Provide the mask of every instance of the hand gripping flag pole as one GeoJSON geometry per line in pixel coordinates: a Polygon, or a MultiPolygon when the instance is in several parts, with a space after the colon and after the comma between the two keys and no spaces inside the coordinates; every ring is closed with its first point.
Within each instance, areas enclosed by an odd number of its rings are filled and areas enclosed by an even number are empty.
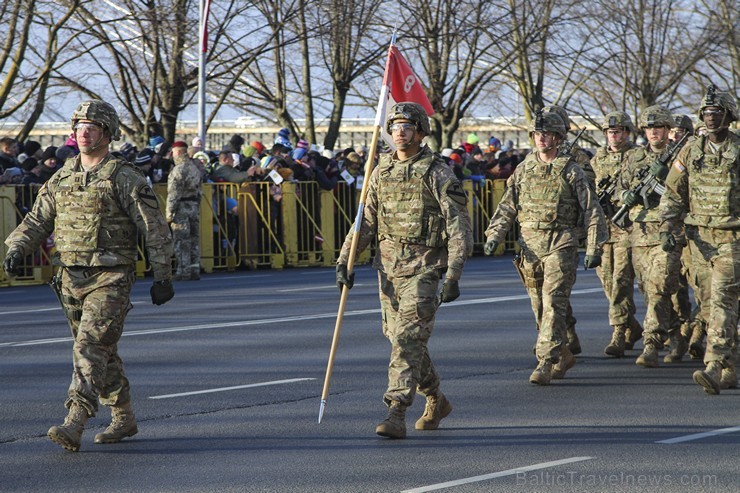
{"type": "MultiPolygon", "coordinates": [[[[347,269],[348,277],[352,274],[358,245],[368,187],[374,166],[378,143],[386,118],[386,111],[388,104],[404,101],[413,101],[421,104],[429,115],[433,114],[433,109],[420,82],[406,61],[394,45],[395,37],[395,32],[390,44],[378,105],[376,113],[375,124],[368,157],[365,166],[365,173],[359,201],[358,209],[353,228],[353,235],[348,256],[347,269]]],[[[346,286],[342,286],[340,300],[324,383],[321,399],[318,423],[321,423],[325,411],[331,378],[349,290],[346,286]]],[[[387,139],[392,146],[392,141],[387,139]]]]}

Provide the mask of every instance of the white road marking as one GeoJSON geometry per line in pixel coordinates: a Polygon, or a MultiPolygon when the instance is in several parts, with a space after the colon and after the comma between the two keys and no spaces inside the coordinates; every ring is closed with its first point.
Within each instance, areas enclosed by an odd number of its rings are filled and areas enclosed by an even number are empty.
{"type": "MultiPolygon", "coordinates": [[[[307,291],[320,290],[333,289],[338,290],[337,285],[329,285],[331,286],[308,287],[300,288],[282,289],[278,289],[277,292],[292,292],[307,291]]],[[[366,284],[359,283],[355,283],[352,287],[362,286],[366,286],[366,284]]]]}
{"type": "Polygon", "coordinates": [[[0,312],[0,316],[1,315],[20,314],[35,313],[52,311],[61,310],[61,306],[58,306],[58,307],[38,309],[28,310],[9,311],[5,312],[0,312]]]}
{"type": "Polygon", "coordinates": [[[654,443],[667,444],[672,444],[686,442],[724,434],[732,433],[740,431],[740,426],[734,427],[719,429],[706,432],[687,435],[659,441],[654,443]]]}
{"type": "MultiPolygon", "coordinates": [[[[309,320],[327,319],[336,318],[337,312],[330,312],[312,315],[305,315],[253,320],[247,320],[185,326],[179,326],[166,328],[125,331],[121,337],[128,337],[144,335],[152,335],[175,332],[190,331],[249,326],[289,322],[297,322],[309,320]]],[[[528,294],[518,295],[467,300],[458,300],[450,304],[442,304],[439,308],[453,308],[459,306],[505,302],[517,300],[529,300],[528,294]]],[[[54,338],[0,343],[0,348],[9,347],[18,347],[49,344],[72,341],[72,337],[54,338]]],[[[344,317],[357,316],[380,313],[380,308],[361,310],[354,310],[345,312],[344,317]]],[[[579,290],[573,290],[571,294],[586,294],[602,292],[602,288],[591,288],[579,290]]]]}
{"type": "Polygon", "coordinates": [[[525,466],[489,474],[471,477],[412,489],[402,491],[401,493],[423,493],[462,485],[477,482],[509,476],[515,475],[520,473],[532,471],[594,459],[594,457],[575,457],[525,466]]]}
{"type": "Polygon", "coordinates": [[[315,378],[296,378],[294,379],[290,379],[266,382],[251,384],[218,388],[209,389],[198,391],[187,392],[154,396],[150,396],[149,399],[163,399],[195,395],[219,392],[267,386],[276,385],[306,381],[315,380],[315,378]]]}

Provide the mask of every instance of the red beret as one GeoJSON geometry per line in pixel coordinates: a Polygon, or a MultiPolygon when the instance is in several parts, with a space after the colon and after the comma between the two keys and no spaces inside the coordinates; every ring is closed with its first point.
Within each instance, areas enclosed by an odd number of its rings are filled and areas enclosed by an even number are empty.
{"type": "Polygon", "coordinates": [[[180,147],[184,147],[187,148],[188,146],[186,142],[182,141],[176,141],[172,144],[172,148],[180,147]]]}

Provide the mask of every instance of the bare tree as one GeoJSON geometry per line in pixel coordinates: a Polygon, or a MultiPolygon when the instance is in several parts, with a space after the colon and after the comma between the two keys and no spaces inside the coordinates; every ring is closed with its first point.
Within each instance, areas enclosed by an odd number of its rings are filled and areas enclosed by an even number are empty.
{"type": "Polygon", "coordinates": [[[635,114],[646,107],[656,104],[675,106],[687,92],[687,77],[707,55],[708,46],[712,36],[706,23],[688,10],[694,3],[681,0],[626,0],[618,4],[600,0],[591,4],[589,17],[606,19],[598,32],[593,32],[601,41],[601,48],[598,52],[599,59],[607,61],[596,70],[591,69],[592,86],[600,89],[587,91],[604,114],[614,108],[630,110],[635,114]]]}
{"type": "Polygon", "coordinates": [[[70,1],[61,6],[55,2],[31,0],[11,0],[0,5],[0,18],[8,20],[7,28],[2,29],[6,37],[0,50],[0,120],[19,113],[23,114],[24,124],[16,137],[20,140],[25,140],[46,108],[47,97],[56,71],[70,61],[65,51],[67,46],[74,42],[78,33],[64,33],[63,29],[71,16],[80,5],[80,1],[70,1]]]}
{"type": "MultiPolygon", "coordinates": [[[[701,5],[697,7],[697,14],[703,17],[709,26],[707,34],[710,37],[705,58],[696,67],[693,74],[696,86],[696,92],[705,89],[709,82],[713,82],[718,86],[737,95],[740,91],[740,36],[737,31],[737,27],[740,23],[740,4],[735,0],[701,0],[701,5]]],[[[686,104],[693,108],[698,98],[695,96],[686,104]]]]}

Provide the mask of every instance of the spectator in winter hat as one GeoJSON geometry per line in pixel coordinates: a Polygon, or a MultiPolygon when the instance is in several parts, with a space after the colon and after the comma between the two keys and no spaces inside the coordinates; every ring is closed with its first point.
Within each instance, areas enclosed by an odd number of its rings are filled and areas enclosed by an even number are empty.
{"type": "Polygon", "coordinates": [[[66,145],[59,147],[56,151],[56,157],[57,161],[63,165],[67,159],[74,157],[78,152],[76,148],[66,145]]]}
{"type": "Polygon", "coordinates": [[[234,134],[230,139],[229,143],[229,147],[230,147],[233,153],[240,153],[243,145],[245,144],[245,139],[238,134],[234,134]]]}
{"type": "Polygon", "coordinates": [[[476,146],[479,144],[480,140],[476,133],[469,133],[467,137],[466,142],[468,144],[472,144],[470,145],[476,146]]]}

